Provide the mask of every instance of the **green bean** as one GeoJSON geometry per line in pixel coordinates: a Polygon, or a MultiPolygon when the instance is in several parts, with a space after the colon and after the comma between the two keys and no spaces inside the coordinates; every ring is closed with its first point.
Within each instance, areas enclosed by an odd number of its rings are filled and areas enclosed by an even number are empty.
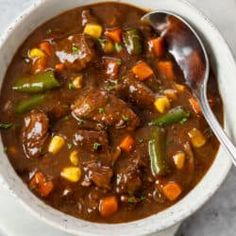
{"type": "Polygon", "coordinates": [[[166,154],[166,131],[162,128],[157,127],[153,127],[151,133],[151,138],[148,143],[148,150],[150,159],[151,169],[152,173],[154,177],[166,175],[169,171],[169,165],[166,154]]]}
{"type": "Polygon", "coordinates": [[[19,114],[21,114],[27,112],[31,110],[37,106],[41,105],[45,100],[45,95],[36,95],[32,96],[33,97],[26,99],[28,100],[24,100],[18,103],[15,108],[15,112],[19,114]]]}
{"type": "Polygon", "coordinates": [[[59,82],[56,79],[53,71],[49,71],[45,72],[30,76],[21,78],[17,80],[12,89],[20,92],[31,93],[38,93],[47,91],[60,86],[59,82]]]}
{"type": "Polygon", "coordinates": [[[166,114],[156,119],[152,120],[149,124],[151,126],[164,126],[169,125],[180,122],[184,122],[185,121],[189,118],[190,114],[190,113],[186,111],[181,107],[177,107],[171,110],[166,114]]]}

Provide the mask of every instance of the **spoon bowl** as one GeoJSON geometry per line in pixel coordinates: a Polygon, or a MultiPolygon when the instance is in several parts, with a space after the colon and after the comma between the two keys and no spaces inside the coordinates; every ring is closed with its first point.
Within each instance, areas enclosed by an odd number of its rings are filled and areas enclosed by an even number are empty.
{"type": "Polygon", "coordinates": [[[154,11],[143,16],[141,20],[149,24],[158,32],[160,36],[164,38],[166,42],[168,50],[174,57],[177,63],[183,72],[186,83],[192,91],[199,103],[203,114],[212,130],[220,142],[228,152],[230,155],[233,163],[236,167],[236,147],[225,132],[209,106],[207,95],[207,86],[209,77],[210,65],[206,49],[200,37],[190,24],[180,16],[167,11],[154,11]]]}

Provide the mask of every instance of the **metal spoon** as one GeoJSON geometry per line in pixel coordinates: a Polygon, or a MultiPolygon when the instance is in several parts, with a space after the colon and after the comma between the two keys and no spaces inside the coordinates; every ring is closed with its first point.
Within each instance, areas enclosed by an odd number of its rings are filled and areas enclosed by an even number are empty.
{"type": "Polygon", "coordinates": [[[226,134],[210,108],[207,97],[207,86],[209,75],[209,71],[210,69],[208,56],[203,43],[196,32],[188,22],[181,17],[168,11],[154,11],[143,16],[141,20],[150,24],[161,36],[165,38],[169,50],[182,70],[187,84],[190,88],[201,106],[202,112],[209,125],[220,142],[223,145],[230,155],[233,163],[236,167],[236,147],[226,134]]]}

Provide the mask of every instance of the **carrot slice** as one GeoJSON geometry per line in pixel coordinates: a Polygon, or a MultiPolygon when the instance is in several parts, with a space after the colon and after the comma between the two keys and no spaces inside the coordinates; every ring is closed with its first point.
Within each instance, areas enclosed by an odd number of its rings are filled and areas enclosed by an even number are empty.
{"type": "Polygon", "coordinates": [[[151,39],[148,43],[149,47],[151,51],[151,53],[152,51],[154,55],[158,57],[162,57],[165,53],[165,49],[164,40],[162,37],[157,37],[159,38],[151,39]]]}
{"type": "Polygon", "coordinates": [[[136,76],[139,80],[143,81],[147,79],[155,73],[153,71],[148,64],[142,61],[138,62],[132,69],[132,71],[136,76]]]}
{"type": "Polygon", "coordinates": [[[133,148],[135,141],[132,136],[129,135],[124,138],[119,146],[122,150],[127,152],[131,151],[132,147],[133,148]]]}
{"type": "Polygon", "coordinates": [[[115,28],[117,29],[107,30],[106,30],[104,34],[115,42],[116,42],[120,43],[121,41],[121,34],[122,32],[120,28],[115,28]]]}
{"type": "Polygon", "coordinates": [[[189,102],[192,107],[193,111],[197,114],[200,114],[201,112],[201,108],[198,102],[195,98],[194,99],[193,97],[189,99],[189,102]]]}
{"type": "Polygon", "coordinates": [[[60,72],[61,72],[65,69],[65,65],[61,63],[55,65],[55,69],[60,72]]]}
{"type": "Polygon", "coordinates": [[[45,42],[40,43],[39,48],[43,51],[49,56],[53,55],[52,54],[52,48],[50,43],[45,41],[45,42]]]}
{"type": "Polygon", "coordinates": [[[52,181],[47,181],[49,182],[46,182],[39,186],[38,191],[38,193],[41,195],[39,196],[46,197],[52,192],[52,191],[54,187],[54,185],[52,181]]]}
{"type": "Polygon", "coordinates": [[[35,174],[31,180],[29,184],[30,189],[35,190],[38,192],[41,197],[47,197],[52,191],[54,187],[54,185],[52,181],[46,181],[46,179],[44,175],[40,172],[39,171],[35,173],[35,174]]]}
{"type": "Polygon", "coordinates": [[[162,188],[164,189],[162,189],[164,194],[170,201],[174,201],[181,195],[182,191],[181,187],[179,186],[180,185],[174,182],[171,182],[167,184],[162,188]]]}
{"type": "Polygon", "coordinates": [[[171,80],[175,80],[176,78],[175,73],[174,75],[174,70],[173,65],[171,61],[160,61],[162,62],[158,62],[157,65],[158,69],[162,75],[166,77],[167,79],[171,80]]]}
{"type": "Polygon", "coordinates": [[[47,61],[48,62],[46,57],[42,57],[44,58],[40,58],[35,61],[32,67],[32,69],[33,73],[37,73],[42,72],[46,69],[47,65],[47,61]]]}
{"type": "Polygon", "coordinates": [[[118,208],[118,202],[116,197],[114,196],[110,196],[112,197],[107,197],[100,200],[99,209],[100,214],[104,217],[107,217],[117,212],[118,208]]]}

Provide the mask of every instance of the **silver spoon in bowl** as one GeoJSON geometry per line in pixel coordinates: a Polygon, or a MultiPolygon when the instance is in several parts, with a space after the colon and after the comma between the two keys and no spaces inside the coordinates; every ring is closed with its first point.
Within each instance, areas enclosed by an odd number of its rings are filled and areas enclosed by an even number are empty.
{"type": "Polygon", "coordinates": [[[236,147],[224,131],[211,109],[208,102],[207,95],[207,87],[209,76],[210,67],[207,53],[203,43],[198,35],[188,22],[185,21],[182,17],[167,11],[153,11],[143,16],[141,20],[149,24],[167,41],[168,49],[173,56],[183,72],[187,84],[191,89],[194,95],[198,101],[202,110],[204,116],[212,130],[222,145],[223,145],[230,155],[233,163],[236,167],[236,147]]]}

